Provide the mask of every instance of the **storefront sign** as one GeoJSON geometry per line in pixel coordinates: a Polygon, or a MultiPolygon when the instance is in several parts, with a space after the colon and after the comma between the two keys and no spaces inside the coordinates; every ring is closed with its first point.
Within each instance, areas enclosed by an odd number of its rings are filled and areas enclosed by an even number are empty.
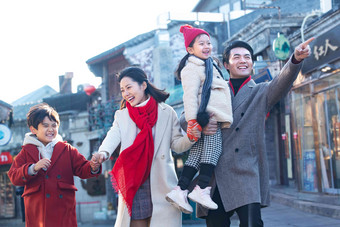
{"type": "Polygon", "coordinates": [[[273,50],[275,54],[276,57],[281,60],[285,60],[289,57],[290,51],[290,45],[288,39],[282,34],[278,34],[278,37],[274,40],[273,45],[273,50]]]}
{"type": "Polygon", "coordinates": [[[0,165],[9,164],[11,164],[13,160],[12,161],[12,157],[10,153],[11,152],[2,152],[0,155],[0,165]]]}
{"type": "Polygon", "coordinates": [[[331,62],[339,58],[340,58],[340,36],[339,38],[340,30],[340,25],[318,37],[313,41],[310,44],[311,49],[312,53],[310,57],[306,58],[302,69],[302,73],[305,74],[310,72],[321,67],[321,66],[331,62]]]}
{"type": "Polygon", "coordinates": [[[261,72],[257,74],[252,76],[252,78],[255,82],[256,83],[267,82],[272,80],[272,77],[270,72],[269,69],[265,69],[267,70],[264,70],[261,72]]]}
{"type": "Polygon", "coordinates": [[[315,155],[315,151],[313,150],[307,150],[303,151],[303,189],[306,191],[310,191],[312,192],[317,190],[316,170],[316,164],[315,155]]]}
{"type": "Polygon", "coordinates": [[[10,140],[12,135],[11,136],[11,132],[10,130],[6,125],[2,124],[0,124],[0,146],[3,146],[7,144],[10,140]]]}

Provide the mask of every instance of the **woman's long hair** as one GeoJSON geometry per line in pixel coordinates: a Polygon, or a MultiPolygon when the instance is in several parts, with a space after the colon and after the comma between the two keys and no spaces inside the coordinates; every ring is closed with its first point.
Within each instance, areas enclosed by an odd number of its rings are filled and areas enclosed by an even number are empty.
{"type": "MultiPolygon", "coordinates": [[[[145,94],[147,95],[151,95],[157,102],[158,103],[167,101],[166,100],[170,94],[156,87],[151,83],[149,81],[146,74],[141,68],[137,67],[128,67],[124,69],[117,75],[119,84],[124,77],[128,77],[135,81],[140,85],[144,82],[146,82],[147,86],[145,90],[145,94]]],[[[126,107],[126,100],[122,98],[120,109],[122,109],[126,107]]]]}

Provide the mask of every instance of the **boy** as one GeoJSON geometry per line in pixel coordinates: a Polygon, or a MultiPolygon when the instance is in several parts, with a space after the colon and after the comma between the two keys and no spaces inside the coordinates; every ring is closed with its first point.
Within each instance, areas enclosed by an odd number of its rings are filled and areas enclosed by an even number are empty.
{"type": "Polygon", "coordinates": [[[58,133],[60,122],[58,113],[48,105],[44,103],[31,107],[27,115],[27,123],[31,133],[26,133],[22,149],[15,159],[8,173],[8,175],[12,183],[17,186],[26,186],[22,196],[24,199],[26,219],[26,227],[61,227],[73,227],[77,226],[75,192],[77,189],[74,185],[73,175],[85,179],[100,175],[101,170],[100,165],[93,159],[89,161],[73,147],[66,142],[63,142],[61,137],[58,133]]]}

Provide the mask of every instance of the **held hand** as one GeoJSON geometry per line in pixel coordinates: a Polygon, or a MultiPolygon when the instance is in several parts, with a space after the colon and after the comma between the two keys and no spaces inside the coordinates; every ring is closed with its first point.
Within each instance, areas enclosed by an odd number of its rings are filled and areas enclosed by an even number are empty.
{"type": "Polygon", "coordinates": [[[34,171],[37,172],[43,168],[47,169],[49,166],[50,168],[51,162],[48,158],[44,158],[40,160],[34,165],[34,171]]]}
{"type": "Polygon", "coordinates": [[[311,52],[311,47],[310,49],[309,43],[313,41],[315,38],[313,37],[302,43],[295,48],[294,52],[294,56],[297,61],[301,61],[309,56],[310,56],[311,52]]]}
{"type": "Polygon", "coordinates": [[[100,168],[100,164],[99,163],[95,163],[91,161],[90,163],[91,171],[95,173],[98,172],[99,168],[100,168]]]}
{"type": "Polygon", "coordinates": [[[197,141],[201,138],[201,133],[202,129],[200,125],[198,123],[197,126],[193,128],[192,127],[191,134],[194,135],[192,136],[198,140],[194,140],[197,141]]]}
{"type": "Polygon", "coordinates": [[[92,172],[97,172],[99,169],[104,159],[104,155],[99,153],[94,153],[92,157],[90,163],[91,168],[92,172]]]}
{"type": "Polygon", "coordinates": [[[202,129],[200,125],[199,125],[195,119],[191,119],[193,120],[189,120],[188,123],[187,130],[187,134],[188,138],[192,141],[196,141],[197,142],[200,137],[200,134],[199,137],[195,137],[197,136],[197,130],[200,131],[202,131],[202,129]]]}
{"type": "Polygon", "coordinates": [[[203,132],[204,135],[212,135],[216,133],[218,126],[217,121],[211,117],[209,120],[209,123],[204,127],[202,132],[203,132]]]}
{"type": "Polygon", "coordinates": [[[93,159],[97,161],[98,163],[102,164],[105,160],[105,155],[102,153],[97,152],[95,153],[94,153],[92,158],[91,161],[93,159]]]}

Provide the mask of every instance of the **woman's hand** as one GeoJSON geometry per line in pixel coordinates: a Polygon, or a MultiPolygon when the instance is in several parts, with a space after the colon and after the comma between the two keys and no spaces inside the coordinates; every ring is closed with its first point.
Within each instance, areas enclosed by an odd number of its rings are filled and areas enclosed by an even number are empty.
{"type": "Polygon", "coordinates": [[[193,119],[188,121],[187,133],[188,139],[192,141],[196,141],[196,143],[201,136],[201,133],[202,129],[200,125],[199,125],[195,119],[193,119]]]}
{"type": "Polygon", "coordinates": [[[98,153],[98,152],[93,154],[91,159],[90,164],[92,172],[97,172],[99,169],[101,165],[105,160],[105,157],[103,153],[98,153]]]}
{"type": "Polygon", "coordinates": [[[201,136],[201,133],[202,129],[199,124],[197,125],[191,129],[191,133],[195,139],[193,140],[197,142],[199,138],[200,140],[201,136]]]}

